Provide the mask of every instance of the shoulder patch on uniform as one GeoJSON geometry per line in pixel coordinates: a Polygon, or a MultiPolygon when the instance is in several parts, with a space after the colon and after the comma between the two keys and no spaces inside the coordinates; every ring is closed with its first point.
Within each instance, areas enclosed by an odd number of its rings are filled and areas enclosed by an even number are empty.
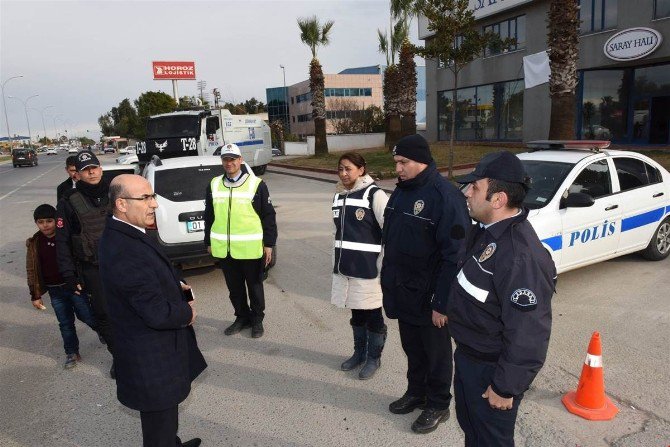
{"type": "Polygon", "coordinates": [[[63,228],[64,226],[63,219],[59,217],[56,224],[57,228],[63,228]]]}
{"type": "Polygon", "coordinates": [[[422,199],[415,201],[413,208],[413,214],[416,215],[420,214],[423,209],[424,209],[425,203],[422,199]]]}
{"type": "Polygon", "coordinates": [[[519,309],[519,310],[526,311],[534,310],[537,305],[537,298],[535,294],[529,289],[525,288],[520,288],[513,292],[510,299],[513,305],[519,309]]]}
{"type": "MultiPolygon", "coordinates": [[[[480,263],[485,261],[489,259],[495,252],[497,247],[496,243],[491,242],[485,249],[482,253],[479,258],[480,263]]],[[[524,289],[522,290],[526,290],[528,289],[524,289]]]]}

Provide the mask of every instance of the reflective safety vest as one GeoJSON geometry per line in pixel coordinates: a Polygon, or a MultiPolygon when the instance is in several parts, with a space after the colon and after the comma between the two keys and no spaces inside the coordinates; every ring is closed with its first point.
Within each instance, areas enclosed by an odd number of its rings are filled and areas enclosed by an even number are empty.
{"type": "Polygon", "coordinates": [[[229,256],[235,259],[260,259],[263,254],[263,231],[261,221],[252,204],[253,198],[261,181],[258,177],[245,174],[246,178],[242,178],[229,187],[223,182],[223,176],[214,177],[211,182],[214,215],[215,217],[210,234],[211,254],[217,258],[225,258],[229,256]]]}
{"type": "Polygon", "coordinates": [[[370,279],[378,277],[377,260],[381,252],[382,231],[374,215],[372,207],[372,197],[379,188],[373,184],[366,188],[347,194],[335,194],[332,206],[333,216],[336,232],[334,245],[335,255],[335,260],[333,273],[361,279],[370,279]]]}

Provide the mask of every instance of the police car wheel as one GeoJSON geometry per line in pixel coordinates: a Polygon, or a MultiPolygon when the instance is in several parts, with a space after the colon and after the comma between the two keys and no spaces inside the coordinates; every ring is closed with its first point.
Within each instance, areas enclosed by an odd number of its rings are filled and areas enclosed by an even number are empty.
{"type": "Polygon", "coordinates": [[[670,217],[664,219],[654,233],[650,242],[646,249],[642,253],[645,258],[649,260],[656,261],[662,260],[666,258],[670,255],[670,217]]]}

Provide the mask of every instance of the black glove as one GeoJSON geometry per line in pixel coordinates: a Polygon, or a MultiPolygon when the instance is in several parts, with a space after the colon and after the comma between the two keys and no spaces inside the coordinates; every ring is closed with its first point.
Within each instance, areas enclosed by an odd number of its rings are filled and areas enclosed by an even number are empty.
{"type": "Polygon", "coordinates": [[[78,292],[80,291],[78,287],[76,286],[80,283],[76,276],[67,276],[63,278],[65,282],[64,288],[69,291],[73,293],[78,292]]]}

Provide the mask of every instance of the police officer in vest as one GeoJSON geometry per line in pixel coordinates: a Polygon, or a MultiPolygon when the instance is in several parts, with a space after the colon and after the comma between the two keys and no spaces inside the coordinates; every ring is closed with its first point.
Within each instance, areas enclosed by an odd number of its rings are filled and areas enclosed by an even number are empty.
{"type": "Polygon", "coordinates": [[[240,150],[236,144],[226,144],[221,151],[222,162],[225,174],[212,179],[206,193],[205,216],[205,234],[204,241],[213,257],[218,258],[227,284],[236,319],[223,333],[231,335],[251,326],[253,338],[259,338],[264,334],[263,322],[265,305],[263,283],[264,268],[271,263],[277,236],[276,216],[266,184],[252,173],[246,171],[240,150]],[[250,295],[247,301],[247,289],[250,295]]]}
{"type": "Polygon", "coordinates": [[[389,410],[396,414],[406,414],[423,407],[422,412],[410,428],[417,433],[427,433],[435,430],[440,423],[448,419],[451,396],[452,360],[451,342],[446,317],[446,302],[450,288],[456,274],[457,255],[470,222],[463,194],[438,172],[425,139],[417,134],[399,139],[393,151],[399,181],[386,206],[383,233],[384,254],[381,275],[384,309],[389,318],[398,319],[401,343],[408,360],[408,386],[404,395],[389,405],[389,410]]]}
{"type": "Polygon", "coordinates": [[[485,156],[471,173],[459,181],[469,184],[465,192],[471,217],[477,221],[459,255],[458,272],[447,306],[450,330],[457,346],[454,355],[455,369],[454,384],[457,419],[465,435],[465,446],[514,446],[514,426],[521,399],[545,361],[551,329],[551,299],[555,289],[556,270],[550,254],[542,245],[527,218],[529,211],[522,206],[530,183],[521,161],[511,152],[497,152],[485,156]]]}
{"type": "MultiPolygon", "coordinates": [[[[76,188],[66,190],[57,206],[56,239],[57,258],[59,269],[68,289],[77,294],[84,290],[89,294],[100,337],[106,344],[109,351],[113,354],[113,339],[106,309],[106,302],[103,292],[98,267],[98,243],[105,226],[106,218],[111,212],[108,195],[109,185],[102,179],[102,170],[98,159],[91,151],[85,150],[77,154],[75,162],[78,179],[76,188]]],[[[109,374],[114,377],[113,363],[109,374]]]]}

